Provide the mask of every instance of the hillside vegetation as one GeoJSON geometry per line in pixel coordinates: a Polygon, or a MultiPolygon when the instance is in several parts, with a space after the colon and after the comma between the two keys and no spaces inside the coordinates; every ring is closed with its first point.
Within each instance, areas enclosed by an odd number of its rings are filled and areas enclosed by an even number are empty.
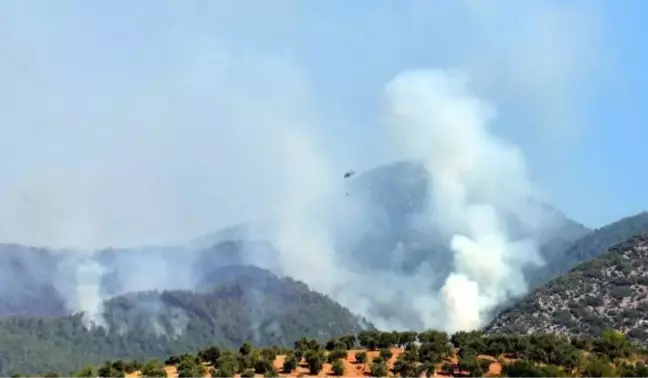
{"type": "Polygon", "coordinates": [[[224,348],[237,347],[248,339],[258,345],[289,346],[301,337],[308,337],[320,340],[360,331],[366,323],[329,298],[311,290],[304,284],[288,278],[281,279],[256,267],[232,267],[227,268],[239,274],[219,275],[219,285],[208,293],[198,293],[183,291],[143,292],[117,297],[105,303],[104,312],[109,331],[103,328],[85,329],[81,315],[56,318],[15,317],[0,319],[0,374],[7,375],[14,371],[33,373],[51,370],[63,374],[89,363],[96,364],[108,359],[138,359],[155,357],[164,358],[169,355],[193,351],[214,343],[224,348]]]}
{"type": "Polygon", "coordinates": [[[608,327],[626,332],[630,339],[644,345],[648,345],[648,325],[645,314],[648,309],[648,233],[643,233],[613,247],[606,253],[593,260],[580,265],[564,276],[554,280],[532,293],[513,307],[505,311],[485,328],[487,332],[505,332],[524,333],[538,331],[547,331],[570,335],[595,336],[608,327]]]}
{"type": "MultiPolygon", "coordinates": [[[[569,338],[548,334],[540,334],[523,336],[499,335],[485,336],[479,332],[459,332],[451,336],[441,332],[389,332],[367,331],[331,339],[324,343],[305,338],[297,340],[291,349],[274,348],[255,348],[247,341],[234,350],[213,346],[202,349],[196,354],[172,355],[165,360],[131,361],[106,361],[98,366],[88,366],[69,375],[83,377],[148,377],[171,376],[175,377],[334,376],[391,376],[414,377],[448,376],[459,377],[498,376],[523,377],[612,376],[633,377],[648,376],[646,351],[627,341],[624,335],[608,329],[601,337],[593,339],[569,338]]],[[[56,372],[48,372],[46,376],[56,376],[56,372]]]]}
{"type": "Polygon", "coordinates": [[[558,253],[550,258],[545,254],[547,264],[531,275],[531,287],[536,288],[541,286],[551,280],[565,274],[578,265],[595,258],[607,252],[613,246],[623,242],[634,236],[648,231],[648,212],[642,212],[633,216],[624,218],[588,233],[569,245],[566,249],[560,251],[561,248],[549,248],[552,253],[558,253]]]}

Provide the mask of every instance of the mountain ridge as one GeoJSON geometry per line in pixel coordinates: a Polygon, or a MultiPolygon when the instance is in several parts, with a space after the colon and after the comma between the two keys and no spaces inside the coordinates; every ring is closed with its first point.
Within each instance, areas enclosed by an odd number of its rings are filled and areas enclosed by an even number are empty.
{"type": "MultiPolygon", "coordinates": [[[[302,337],[307,337],[322,340],[360,331],[373,326],[328,297],[312,290],[305,284],[289,278],[280,278],[257,267],[238,267],[239,272],[223,278],[210,290],[199,292],[177,290],[140,292],[119,296],[106,301],[102,309],[104,325],[88,327],[83,313],[62,317],[16,317],[0,318],[0,374],[7,376],[15,371],[36,372],[43,369],[62,372],[78,369],[89,363],[97,364],[109,359],[137,359],[157,357],[164,358],[171,354],[181,354],[215,344],[225,348],[234,348],[249,340],[264,346],[289,346],[302,337]],[[249,274],[256,278],[250,281],[249,274]]],[[[234,267],[228,266],[223,268],[229,270],[234,267]]]]}
{"type": "MultiPolygon", "coordinates": [[[[429,185],[427,172],[419,163],[406,161],[378,167],[366,172],[359,173],[350,180],[339,179],[350,196],[339,193],[316,205],[328,212],[328,223],[318,224],[332,241],[326,253],[333,253],[335,261],[344,262],[339,268],[346,270],[348,282],[337,282],[331,276],[331,282],[322,288],[336,300],[370,319],[420,329],[426,324],[419,311],[409,304],[416,298],[406,298],[410,289],[390,286],[371,293],[361,289],[368,280],[387,277],[395,283],[416,275],[427,277],[429,284],[426,290],[433,294],[439,291],[452,269],[454,255],[449,246],[450,238],[430,222],[427,205],[429,185]],[[381,290],[391,290],[391,297],[381,296],[381,290]],[[404,299],[401,304],[383,298],[392,298],[404,299]],[[342,227],[350,222],[354,228],[342,227]]],[[[205,278],[214,276],[211,271],[225,265],[253,265],[269,270],[279,276],[294,276],[295,271],[285,267],[285,256],[276,248],[272,221],[265,221],[222,229],[219,237],[206,235],[179,246],[144,247],[136,249],[108,248],[90,253],[0,246],[0,259],[5,258],[6,264],[0,264],[0,276],[11,277],[12,290],[0,290],[0,315],[64,316],[74,311],[91,310],[78,307],[77,293],[94,289],[102,299],[143,290],[200,290],[205,278]],[[20,270],[12,269],[10,262],[20,265],[20,270]],[[147,274],[132,274],[141,271],[147,274]]],[[[514,235],[523,237],[536,235],[541,243],[540,252],[544,260],[556,260],[570,244],[590,230],[549,205],[537,202],[533,204],[546,219],[548,227],[536,229],[511,213],[505,218],[514,235]]],[[[531,277],[538,272],[529,267],[525,274],[531,277]]],[[[308,275],[298,277],[308,283],[308,275]]],[[[306,253],[295,249],[292,253],[306,253]]]]}
{"type": "Polygon", "coordinates": [[[574,336],[596,336],[606,329],[611,328],[626,333],[630,339],[648,347],[648,324],[642,315],[648,308],[648,232],[642,232],[612,247],[605,253],[575,267],[565,275],[555,279],[531,293],[515,305],[504,311],[484,329],[486,333],[509,332],[519,333],[542,332],[554,332],[574,336]]]}

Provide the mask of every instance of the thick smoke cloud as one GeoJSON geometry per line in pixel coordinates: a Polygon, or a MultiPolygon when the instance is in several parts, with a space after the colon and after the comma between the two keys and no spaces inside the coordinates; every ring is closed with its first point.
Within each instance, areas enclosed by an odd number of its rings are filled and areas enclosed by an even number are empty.
{"type": "MultiPolygon", "coordinates": [[[[392,2],[378,3],[367,12],[347,12],[343,2],[314,6],[283,2],[250,7],[240,2],[182,3],[141,1],[126,11],[110,4],[35,7],[25,2],[3,3],[0,24],[0,167],[4,173],[0,193],[0,241],[52,247],[61,259],[52,280],[70,310],[83,311],[101,325],[101,301],[117,294],[143,290],[196,287],[193,270],[199,258],[186,247],[148,254],[139,246],[192,242],[195,236],[252,220],[269,220],[270,227],[251,227],[243,234],[252,239],[271,239],[280,254],[277,262],[250,247],[245,261],[300,279],[385,328],[462,328],[475,326],[495,304],[517,293],[508,283],[523,281],[515,271],[508,282],[501,282],[508,270],[533,262],[534,246],[513,236],[502,217],[502,208],[537,227],[536,216],[520,197],[531,194],[520,153],[489,133],[493,110],[463,87],[453,74],[402,73],[388,85],[390,134],[379,127],[378,99],[384,95],[382,86],[404,68],[423,65],[460,67],[469,74],[480,97],[497,99],[498,104],[520,97],[517,104],[554,119],[570,119],[582,62],[592,55],[590,36],[597,34],[588,6],[535,5],[530,8],[465,1],[401,5],[394,11],[392,2]],[[375,188],[413,179],[429,181],[424,202],[429,211],[405,216],[376,204],[376,198],[390,198],[390,192],[374,193],[375,188]],[[343,181],[342,174],[351,167],[358,171],[405,158],[423,161],[424,170],[402,165],[391,179],[372,187],[343,181]],[[413,246],[439,239],[455,254],[411,256],[413,246]],[[447,294],[461,285],[476,298],[474,310],[447,294]],[[522,20],[515,38],[499,33],[501,24],[511,18],[522,20]],[[389,240],[386,229],[406,227],[410,242],[389,240]],[[458,158],[457,172],[443,176],[443,160],[458,158]],[[99,247],[138,247],[119,251],[107,262],[99,247]],[[487,246],[495,251],[487,261],[468,257],[487,246]],[[456,273],[448,279],[437,272],[453,265],[456,273]],[[396,112],[398,102],[407,101],[409,115],[396,112]],[[471,120],[455,119],[457,105],[471,120]],[[469,316],[464,320],[447,318],[455,311],[469,316]],[[479,169],[468,170],[472,159],[479,160],[479,169]],[[457,129],[447,133],[443,125],[452,122],[457,129]],[[430,115],[425,110],[433,105],[440,111],[430,115]],[[441,87],[430,90],[430,80],[441,87]]],[[[555,128],[566,122],[545,122],[555,128]]]]}
{"type": "Polygon", "coordinates": [[[286,151],[300,151],[301,159],[286,159],[286,169],[296,174],[290,181],[294,191],[286,199],[284,213],[280,216],[274,242],[280,253],[281,266],[277,273],[290,275],[306,282],[315,289],[328,294],[356,312],[367,317],[380,327],[390,329],[432,328],[450,331],[475,329],[484,323],[498,305],[525,292],[527,288],[522,268],[543,263],[536,248],[543,229],[553,221],[542,217],[542,210],[527,203],[536,193],[527,178],[524,158],[517,148],[491,132],[490,123],[495,120],[495,109],[471,93],[465,75],[455,71],[424,70],[403,72],[385,86],[388,131],[408,159],[422,164],[423,170],[407,172],[406,165],[398,168],[406,177],[387,176],[389,180],[412,180],[418,172],[428,184],[421,207],[415,217],[396,219],[381,205],[370,200],[370,188],[355,188],[330,175],[324,154],[313,154],[306,140],[301,140],[286,151]],[[366,240],[394,232],[394,221],[428,239],[422,259],[411,255],[412,245],[405,246],[401,240],[384,253],[366,240]],[[529,237],[523,238],[508,230],[511,213],[521,223],[526,223],[529,237]],[[428,242],[442,239],[453,254],[447,257],[428,242]],[[415,266],[407,271],[401,267],[414,261],[415,266]],[[362,249],[353,249],[354,243],[359,243],[362,249]],[[440,235],[430,234],[439,229],[440,235]]]}
{"type": "MultiPolygon", "coordinates": [[[[405,149],[422,162],[429,174],[431,184],[430,197],[434,210],[430,216],[450,234],[450,247],[454,253],[454,269],[441,288],[446,315],[445,328],[450,331],[478,329],[493,309],[511,296],[519,296],[525,292],[526,285],[523,273],[524,264],[541,263],[535,240],[513,240],[497,208],[508,202],[510,208],[517,209],[533,194],[525,173],[525,163],[519,150],[492,134],[488,128],[496,112],[489,104],[474,96],[467,85],[467,78],[460,73],[436,70],[403,72],[388,85],[387,90],[392,127],[402,136],[405,149]]],[[[524,219],[530,218],[534,214],[525,214],[524,219]]]]}

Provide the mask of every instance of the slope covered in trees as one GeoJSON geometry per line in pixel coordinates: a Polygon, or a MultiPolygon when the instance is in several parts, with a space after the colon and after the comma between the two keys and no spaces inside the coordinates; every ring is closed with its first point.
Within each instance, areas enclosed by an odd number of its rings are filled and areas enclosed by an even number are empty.
{"type": "MultiPolygon", "coordinates": [[[[145,361],[107,361],[97,366],[88,366],[77,372],[72,372],[71,376],[128,377],[160,377],[202,377],[345,376],[353,377],[370,376],[396,376],[409,377],[428,376],[467,377],[490,376],[528,377],[607,376],[638,377],[648,375],[648,368],[645,363],[648,356],[645,350],[627,341],[624,335],[608,329],[598,338],[568,338],[551,334],[517,335],[484,335],[479,332],[461,332],[451,335],[436,331],[414,332],[387,332],[367,331],[335,338],[322,342],[306,338],[298,339],[291,348],[257,348],[247,341],[233,349],[210,346],[195,352],[169,356],[166,360],[156,359],[145,361]]],[[[49,372],[48,376],[54,376],[56,372],[49,372]]]]}
{"type": "MultiPolygon", "coordinates": [[[[531,276],[532,287],[538,287],[552,279],[556,278],[565,274],[578,265],[593,259],[606,252],[615,245],[621,243],[634,236],[648,231],[648,212],[641,212],[641,213],[624,218],[588,233],[552,258],[546,258],[547,264],[531,276]]],[[[559,252],[561,248],[553,249],[553,253],[559,252]]]]}
{"type": "Polygon", "coordinates": [[[239,274],[221,275],[219,285],[210,292],[198,293],[185,291],[141,292],[117,297],[105,303],[104,309],[108,332],[105,328],[86,329],[80,315],[54,318],[15,317],[0,319],[0,374],[7,375],[15,371],[33,373],[52,370],[63,374],[89,363],[96,364],[108,359],[137,359],[166,356],[197,350],[208,345],[215,344],[225,348],[237,347],[248,339],[258,345],[289,346],[302,336],[321,340],[359,331],[364,322],[329,298],[310,290],[306,285],[288,278],[281,279],[256,267],[238,267],[239,274]]]}
{"type": "Polygon", "coordinates": [[[618,329],[626,333],[630,339],[644,345],[648,345],[648,329],[645,314],[648,309],[648,234],[644,233],[633,237],[609,249],[607,253],[580,265],[567,274],[550,282],[545,286],[535,291],[511,308],[505,311],[485,328],[486,332],[556,332],[561,334],[592,336],[599,334],[603,329],[610,328],[618,329]]]}

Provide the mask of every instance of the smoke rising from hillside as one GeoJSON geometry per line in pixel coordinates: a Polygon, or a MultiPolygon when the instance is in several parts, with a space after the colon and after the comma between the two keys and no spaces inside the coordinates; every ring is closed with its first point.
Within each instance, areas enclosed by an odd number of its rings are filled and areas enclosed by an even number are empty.
{"type": "MultiPolygon", "coordinates": [[[[385,328],[471,328],[495,303],[516,292],[501,280],[508,270],[528,263],[534,247],[532,243],[512,241],[498,210],[504,206],[523,219],[530,213],[516,196],[528,193],[520,154],[484,130],[492,110],[455,83],[454,75],[403,73],[389,85],[393,103],[407,101],[404,119],[394,119],[396,135],[405,138],[406,154],[390,154],[392,142],[377,124],[379,89],[401,69],[421,63],[465,67],[482,93],[500,100],[519,95],[531,110],[565,120],[572,97],[572,79],[580,73],[592,30],[583,12],[564,13],[552,5],[518,8],[496,15],[478,2],[431,2],[417,6],[378,3],[367,12],[348,12],[332,1],[324,7],[304,4],[297,9],[291,3],[255,4],[254,13],[242,2],[173,3],[141,1],[124,11],[113,5],[37,6],[24,2],[0,4],[0,164],[4,175],[0,191],[0,241],[63,248],[53,281],[71,311],[85,311],[94,322],[101,324],[102,301],[117,294],[150,289],[193,288],[197,255],[182,249],[148,254],[139,249],[118,252],[112,261],[103,261],[97,247],[124,247],[181,242],[225,226],[260,218],[277,220],[271,232],[250,230],[247,237],[272,240],[281,253],[277,262],[249,251],[244,260],[302,280],[385,328]],[[393,172],[392,180],[364,186],[341,178],[348,169],[361,170],[405,157],[423,161],[434,189],[423,205],[442,211],[431,220],[429,213],[408,215],[375,204],[397,192],[405,198],[413,193],[392,187],[398,180],[419,182],[417,169],[393,172]],[[429,239],[432,228],[440,230],[456,254],[450,257],[412,250],[429,239]],[[514,14],[521,31],[515,38],[499,38],[501,20],[514,14]],[[477,308],[468,309],[451,294],[460,286],[473,295],[477,308]],[[386,230],[405,228],[412,242],[390,240],[386,230]],[[465,125],[454,118],[457,106],[475,116],[465,125]],[[455,260],[455,274],[446,281],[437,271],[455,260]],[[447,316],[460,311],[470,318],[448,326],[447,316]],[[487,35],[494,53],[484,52],[480,35],[487,35]],[[457,161],[456,171],[444,169],[446,159],[457,161]],[[487,261],[481,259],[484,247],[494,251],[487,261]],[[424,109],[435,104],[440,112],[430,115],[424,109]],[[448,122],[461,129],[445,132],[448,122]],[[430,81],[446,87],[430,90],[430,81]],[[469,170],[471,164],[488,169],[469,170]],[[445,297],[438,290],[445,283],[445,297]]],[[[517,271],[511,281],[522,282],[517,271]]]]}
{"type": "Polygon", "coordinates": [[[527,179],[523,157],[519,150],[491,133],[489,127],[496,114],[492,106],[471,94],[467,84],[467,78],[459,72],[449,72],[438,70],[424,70],[401,73],[387,86],[391,126],[402,138],[403,147],[416,159],[420,159],[430,175],[431,189],[429,193],[433,210],[429,215],[450,234],[450,247],[454,253],[454,269],[441,288],[446,314],[445,327],[447,331],[472,330],[481,326],[492,310],[511,296],[519,296],[527,290],[522,268],[527,264],[541,264],[535,241],[531,239],[513,240],[497,208],[506,202],[514,209],[519,209],[534,194],[527,179]]]}

